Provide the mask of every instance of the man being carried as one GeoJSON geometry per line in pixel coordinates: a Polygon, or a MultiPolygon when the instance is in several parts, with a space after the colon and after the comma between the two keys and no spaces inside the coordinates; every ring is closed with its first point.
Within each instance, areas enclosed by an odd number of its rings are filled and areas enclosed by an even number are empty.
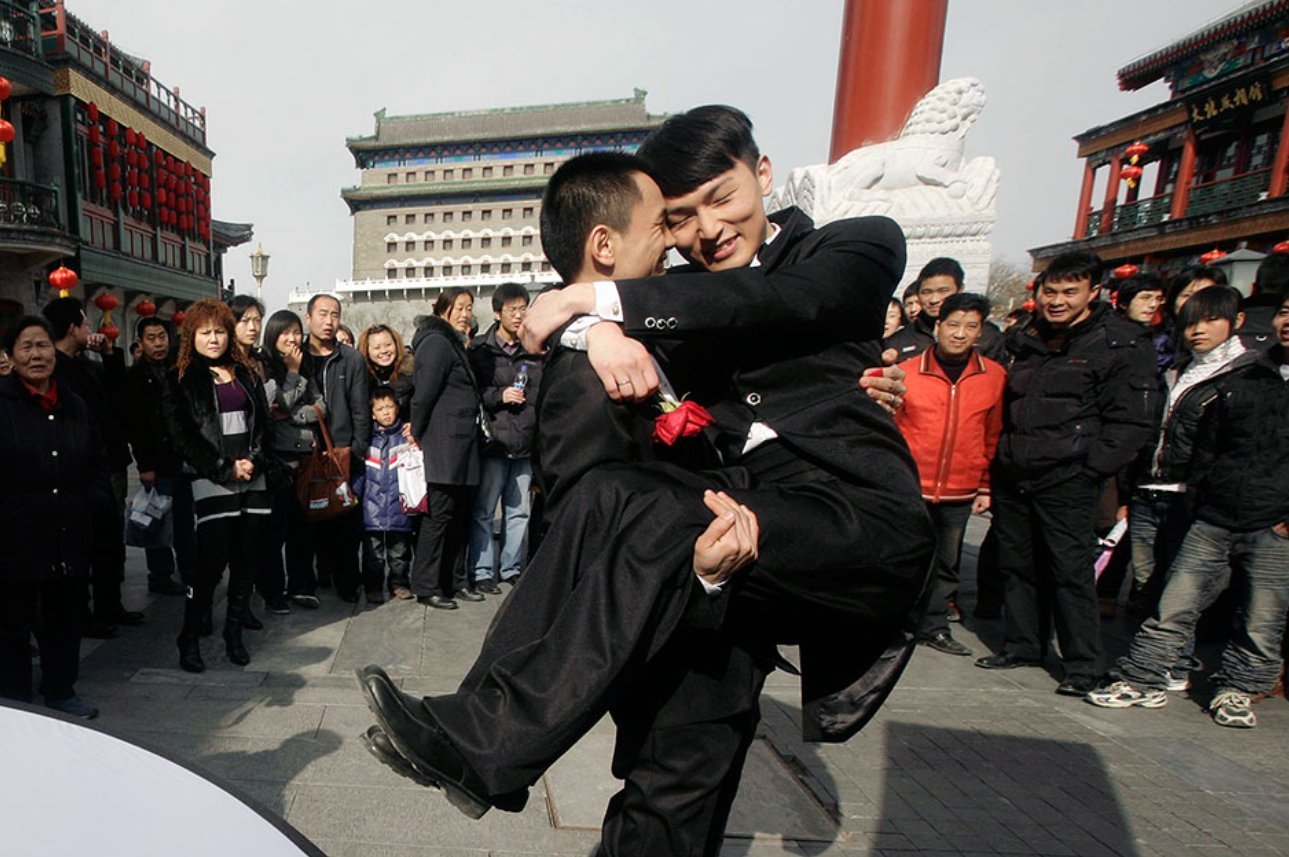
{"type": "Polygon", "coordinates": [[[682,275],[572,285],[539,299],[525,325],[530,348],[574,316],[594,311],[603,320],[588,332],[592,362],[612,399],[642,400],[657,382],[646,349],[621,335],[674,342],[669,371],[700,401],[710,402],[718,424],[713,435],[727,465],[715,474],[697,475],[663,463],[637,467],[605,466],[587,473],[572,487],[521,585],[502,608],[476,663],[456,694],[421,700],[401,694],[377,668],[360,670],[361,685],[394,747],[420,774],[443,787],[454,804],[475,817],[494,805],[510,808],[547,767],[584,734],[662,652],[707,589],[697,580],[694,545],[711,519],[704,489],[719,488],[754,512],[762,527],[757,559],[712,596],[706,613],[737,638],[759,645],[787,642],[801,644],[806,738],[845,741],[873,715],[905,665],[917,624],[909,619],[925,583],[933,541],[906,447],[887,414],[856,386],[855,370],[877,365],[883,314],[905,260],[899,227],[882,217],[838,222],[818,230],[795,208],[767,220],[760,201],[773,185],[770,164],[756,149],[746,116],[730,108],[710,107],[670,118],[641,151],[666,194],[669,225],[681,252],[696,263],[682,275]],[[884,536],[892,530],[908,534],[899,545],[884,536]]]}

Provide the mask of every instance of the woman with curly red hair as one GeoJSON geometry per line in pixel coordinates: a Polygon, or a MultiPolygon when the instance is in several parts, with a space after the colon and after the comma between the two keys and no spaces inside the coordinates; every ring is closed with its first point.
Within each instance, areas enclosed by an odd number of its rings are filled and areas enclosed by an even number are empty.
{"type": "Polygon", "coordinates": [[[242,629],[263,627],[250,613],[249,602],[254,580],[256,546],[271,507],[268,481],[273,465],[265,441],[269,427],[269,413],[262,384],[236,334],[236,321],[228,306],[212,299],[197,301],[185,313],[177,364],[171,375],[164,414],[182,460],[194,475],[193,488],[199,557],[196,579],[188,590],[183,626],[177,641],[182,669],[196,673],[205,670],[199,643],[204,618],[209,616],[214,591],[227,565],[229,578],[226,620],[223,633],[229,660],[243,666],[251,660],[242,638],[242,629]]]}

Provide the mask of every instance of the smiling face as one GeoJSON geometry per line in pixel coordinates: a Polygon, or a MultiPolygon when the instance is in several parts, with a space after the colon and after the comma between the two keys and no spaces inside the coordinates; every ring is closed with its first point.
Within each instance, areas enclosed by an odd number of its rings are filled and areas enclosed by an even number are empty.
{"type": "Polygon", "coordinates": [[[641,197],[632,208],[630,222],[623,232],[612,231],[614,258],[614,277],[622,279],[638,278],[664,273],[667,252],[673,244],[672,232],[667,228],[667,208],[660,190],[654,181],[642,173],[632,173],[641,197]]]}
{"type": "Polygon", "coordinates": [[[297,324],[286,327],[281,331],[274,346],[275,350],[280,354],[288,354],[295,348],[299,348],[303,340],[303,333],[301,327],[297,324]]]}
{"type": "Polygon", "coordinates": [[[979,312],[963,310],[958,310],[937,321],[935,328],[938,355],[951,361],[960,361],[976,345],[982,334],[984,320],[979,312]]]}
{"type": "Polygon", "coordinates": [[[1081,279],[1055,282],[1046,281],[1036,290],[1036,302],[1042,318],[1053,328],[1067,328],[1085,319],[1091,312],[1091,303],[1099,293],[1099,286],[1093,287],[1090,277],[1081,279]]]}
{"type": "Polygon", "coordinates": [[[391,367],[398,357],[396,344],[392,336],[386,331],[379,331],[368,336],[367,343],[367,358],[373,365],[383,368],[391,367]]]}
{"type": "Polygon", "coordinates": [[[11,355],[14,373],[29,386],[43,390],[51,377],[55,366],[55,351],[53,343],[48,334],[40,326],[30,326],[23,330],[16,339],[11,355]]]}
{"type": "Polygon", "coordinates": [[[687,260],[712,272],[746,267],[754,260],[768,235],[769,225],[762,201],[772,191],[773,177],[770,159],[761,155],[754,168],[742,161],[687,194],[666,200],[667,222],[679,251],[687,260]]]}

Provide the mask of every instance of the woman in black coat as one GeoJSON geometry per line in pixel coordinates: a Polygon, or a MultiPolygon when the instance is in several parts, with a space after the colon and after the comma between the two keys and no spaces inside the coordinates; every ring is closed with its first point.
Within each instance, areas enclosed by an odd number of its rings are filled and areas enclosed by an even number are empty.
{"type": "Polygon", "coordinates": [[[434,305],[434,316],[427,319],[414,338],[414,390],[411,403],[411,434],[423,451],[426,472],[428,513],[419,520],[411,581],[419,603],[442,609],[458,609],[457,599],[480,602],[484,597],[466,587],[465,550],[472,507],[472,494],[479,481],[478,442],[480,397],[465,349],[473,313],[473,298],[466,289],[455,288],[442,291],[434,305]]]}
{"type": "Polygon", "coordinates": [[[242,629],[263,627],[250,613],[249,604],[262,528],[271,510],[269,484],[276,463],[268,451],[269,414],[264,389],[242,346],[236,340],[234,315],[225,304],[207,298],[192,305],[186,312],[177,364],[170,377],[164,410],[168,426],[185,466],[195,474],[193,489],[199,559],[196,579],[189,591],[182,629],[177,641],[181,668],[195,673],[205,670],[198,639],[225,566],[229,569],[228,603],[223,635],[229,660],[240,666],[251,661],[242,638],[242,629]]]}
{"type": "Polygon", "coordinates": [[[41,690],[46,706],[89,720],[99,711],[76,696],[74,686],[78,672],[81,612],[85,601],[85,584],[89,571],[93,519],[113,504],[104,443],[85,403],[68,389],[60,389],[52,377],[56,361],[51,328],[43,318],[25,317],[6,335],[4,345],[14,361],[14,373],[0,379],[0,472],[0,542],[4,547],[4,558],[0,565],[0,697],[30,702],[32,697],[30,634],[38,633],[41,659],[41,690]]]}

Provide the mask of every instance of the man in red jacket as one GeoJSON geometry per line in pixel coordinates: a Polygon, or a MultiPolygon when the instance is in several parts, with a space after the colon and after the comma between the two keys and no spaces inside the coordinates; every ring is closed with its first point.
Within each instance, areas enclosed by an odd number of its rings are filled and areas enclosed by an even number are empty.
{"type": "Polygon", "coordinates": [[[949,600],[957,587],[957,564],[967,523],[972,512],[979,514],[989,509],[988,472],[1002,427],[1002,400],[1006,373],[1000,365],[976,351],[991,305],[982,295],[960,292],[944,300],[934,327],[936,344],[899,365],[906,372],[905,406],[895,415],[897,424],[908,443],[918,467],[922,494],[938,535],[934,586],[919,637],[921,643],[949,655],[970,656],[972,651],[951,636],[947,613],[949,600]]]}

